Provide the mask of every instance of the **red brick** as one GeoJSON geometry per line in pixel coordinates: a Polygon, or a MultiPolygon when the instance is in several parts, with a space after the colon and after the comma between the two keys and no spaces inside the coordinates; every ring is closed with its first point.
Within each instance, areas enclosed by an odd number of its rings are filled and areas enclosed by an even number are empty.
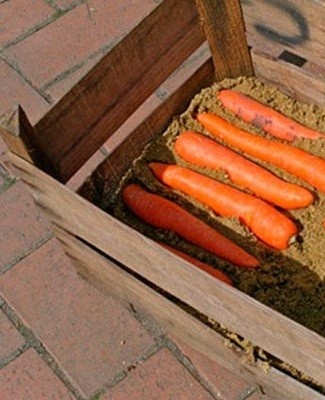
{"type": "Polygon", "coordinates": [[[2,311],[0,311],[0,358],[4,358],[17,349],[24,343],[24,339],[22,337],[13,325],[2,311]]]}
{"type": "MultiPolygon", "coordinates": [[[[2,60],[0,60],[0,96],[1,100],[0,105],[0,114],[2,114],[17,104],[20,104],[27,114],[28,117],[33,124],[37,122],[51,106],[14,70],[10,67],[2,60]]],[[[34,64],[37,65],[37,63],[34,58],[34,64]]],[[[0,11],[2,6],[0,5],[0,11]]]]}
{"type": "Polygon", "coordinates": [[[130,313],[114,300],[103,295],[78,276],[74,268],[62,250],[56,239],[52,240],[36,251],[5,274],[0,277],[0,290],[7,301],[44,344],[66,372],[76,387],[86,395],[92,394],[129,365],[133,363],[153,345],[154,341],[139,323],[132,317],[130,313]]]}
{"type": "Polygon", "coordinates": [[[0,269],[18,259],[33,248],[39,242],[51,234],[49,226],[42,216],[39,209],[36,206],[25,185],[20,180],[0,195],[0,230],[1,234],[0,247],[0,269]]]}
{"type": "Polygon", "coordinates": [[[107,392],[100,400],[123,400],[127,399],[138,400],[159,400],[163,399],[178,400],[195,400],[212,399],[212,397],[172,355],[165,349],[163,349],[128,373],[127,377],[107,392]]]}
{"type": "Polygon", "coordinates": [[[1,2],[0,7],[0,24],[1,28],[0,33],[0,47],[12,41],[23,34],[34,26],[40,23],[54,14],[54,10],[43,0],[12,0],[1,2]]]}
{"type": "Polygon", "coordinates": [[[46,89],[46,93],[48,93],[55,102],[61,99],[73,86],[79,82],[82,77],[94,67],[96,63],[100,60],[103,55],[101,54],[88,61],[81,67],[75,71],[69,74],[57,82],[53,83],[51,86],[46,89]]]}
{"type": "Polygon", "coordinates": [[[1,400],[69,400],[76,399],[61,382],[46,364],[40,359],[35,350],[31,349],[26,352],[17,358],[0,371],[1,400]]]}
{"type": "MultiPolygon", "coordinates": [[[[214,387],[216,392],[220,393],[220,400],[238,400],[241,394],[245,393],[246,390],[255,388],[254,386],[248,383],[243,379],[238,377],[203,355],[179,340],[173,337],[174,342],[178,345],[182,352],[192,363],[197,369],[201,377],[213,387],[214,387]]],[[[256,388],[256,392],[249,396],[246,400],[258,400],[262,399],[261,395],[258,392],[258,388],[256,388]]]]}
{"type": "Polygon", "coordinates": [[[82,0],[54,0],[54,4],[55,4],[62,9],[65,9],[74,5],[81,4],[82,2],[82,0]]]}
{"type": "Polygon", "coordinates": [[[155,2],[151,0],[143,0],[139,2],[128,0],[122,2],[101,0],[88,0],[87,2],[75,8],[33,35],[9,49],[7,54],[10,59],[15,62],[36,86],[41,87],[62,73],[80,63],[90,55],[97,52],[102,48],[112,43],[125,34],[155,6],[155,2]]]}

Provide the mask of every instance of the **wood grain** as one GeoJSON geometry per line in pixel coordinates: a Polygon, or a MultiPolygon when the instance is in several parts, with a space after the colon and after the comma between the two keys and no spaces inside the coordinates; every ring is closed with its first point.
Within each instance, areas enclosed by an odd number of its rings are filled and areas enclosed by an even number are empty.
{"type": "Polygon", "coordinates": [[[265,306],[236,289],[217,281],[208,275],[181,262],[176,265],[174,256],[161,248],[150,240],[97,208],[27,162],[12,154],[11,158],[15,167],[19,169],[23,179],[32,189],[35,199],[47,212],[50,219],[60,227],[83,239],[114,259],[125,265],[136,273],[180,299],[203,314],[211,317],[258,346],[291,365],[320,383],[325,383],[325,339],[297,323],[265,306]]]}
{"type": "Polygon", "coordinates": [[[40,121],[35,128],[42,147],[55,166],[62,181],[67,181],[78,169],[136,109],[204,40],[203,32],[197,23],[197,14],[195,8],[188,6],[188,0],[167,0],[163,2],[122,40],[69,92],[40,121]]]}
{"type": "Polygon", "coordinates": [[[20,106],[17,106],[0,116],[0,134],[11,152],[19,156],[25,160],[37,166],[43,170],[55,176],[54,171],[45,154],[40,149],[36,134],[25,113],[20,106]]]}
{"type": "Polygon", "coordinates": [[[266,372],[260,366],[258,361],[250,362],[243,352],[239,348],[226,346],[224,338],[219,334],[179,307],[120,268],[111,260],[106,259],[88,246],[61,229],[57,229],[56,232],[67,254],[75,261],[79,273],[88,281],[105,293],[115,298],[129,308],[130,302],[136,311],[148,315],[156,320],[165,333],[174,335],[213,361],[240,377],[245,379],[252,386],[260,387],[268,398],[288,400],[304,400],[308,399],[319,400],[324,399],[324,396],[293,378],[272,367],[266,372]]]}
{"type": "Polygon", "coordinates": [[[325,27],[324,23],[325,15],[325,4],[323,0],[293,0],[289,1],[275,0],[242,0],[243,13],[247,31],[248,42],[254,49],[262,51],[267,46],[281,46],[283,50],[290,51],[318,65],[325,67],[325,27]]]}
{"type": "Polygon", "coordinates": [[[203,63],[191,77],[180,86],[175,88],[166,101],[159,106],[129,134],[101,165],[94,174],[101,174],[101,179],[110,183],[120,179],[123,173],[130,167],[130,163],[141,154],[145,144],[152,140],[154,136],[161,134],[167,127],[174,116],[186,110],[188,103],[200,89],[207,86],[212,83],[213,77],[213,67],[212,60],[203,58],[203,63]]]}
{"type": "MultiPolygon", "coordinates": [[[[41,152],[47,156],[61,180],[66,182],[148,96],[187,57],[204,41],[204,34],[200,28],[194,1],[165,0],[128,35],[115,45],[99,64],[82,79],[35,127],[38,142],[41,152]],[[164,36],[160,33],[164,26],[164,36]]],[[[290,37],[297,36],[297,22],[287,11],[282,9],[278,0],[256,2],[258,1],[243,1],[244,13],[249,43],[258,51],[267,51],[274,57],[274,47],[277,53],[282,49],[289,49],[304,57],[308,57],[316,66],[324,53],[324,29],[323,25],[324,7],[320,2],[312,1],[307,4],[301,0],[296,0],[291,3],[305,19],[309,28],[301,43],[290,44],[290,37]],[[289,38],[286,43],[278,38],[268,38],[257,26],[270,26],[277,31],[286,33],[289,38]],[[303,49],[296,52],[296,48],[303,49]],[[275,12],[274,17],[270,10],[275,12]],[[284,30],[289,26],[289,31],[284,30]]],[[[247,48],[239,3],[237,0],[202,1],[196,0],[203,19],[216,65],[217,79],[235,76],[252,74],[250,56],[247,48]]],[[[281,71],[274,70],[279,75],[285,71],[281,71]]],[[[307,79],[314,76],[307,73],[307,79]]],[[[254,61],[255,68],[261,69],[254,61]]]]}
{"type": "Polygon", "coordinates": [[[257,51],[253,51],[252,55],[256,76],[268,83],[275,86],[280,90],[288,94],[298,100],[312,104],[316,104],[322,107],[325,107],[325,83],[324,78],[311,73],[296,66],[280,60],[276,58],[257,51]]]}
{"type": "Polygon", "coordinates": [[[211,51],[215,69],[216,81],[226,78],[236,78],[240,76],[252,76],[254,73],[249,50],[246,41],[245,30],[241,8],[239,0],[196,0],[197,7],[199,11],[201,19],[211,51]]]}

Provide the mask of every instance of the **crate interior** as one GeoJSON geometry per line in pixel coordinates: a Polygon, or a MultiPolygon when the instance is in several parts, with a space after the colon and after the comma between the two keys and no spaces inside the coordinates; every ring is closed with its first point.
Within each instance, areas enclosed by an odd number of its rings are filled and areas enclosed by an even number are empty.
{"type": "MultiPolygon", "coordinates": [[[[199,27],[193,3],[165,1],[153,17],[149,17],[144,30],[142,26],[113,51],[60,102],[35,128],[41,149],[51,149],[49,156],[64,183],[100,145],[111,136],[112,150],[108,158],[78,192],[107,211],[118,183],[131,164],[142,152],[145,145],[164,132],[173,117],[184,111],[195,94],[212,82],[214,73],[209,50],[205,43],[194,55],[199,61],[194,74],[190,73],[178,86],[171,89],[165,102],[142,122],[130,130],[130,135],[113,134],[122,123],[177,66],[206,40],[199,27]],[[171,51],[163,55],[174,61],[170,65],[156,54],[152,61],[150,79],[141,65],[141,55],[149,56],[137,40],[139,33],[153,34],[153,44],[161,33],[153,28],[162,15],[166,24],[170,23],[176,29],[168,36],[176,39],[171,43],[166,39],[164,46],[171,51]],[[114,79],[109,78],[110,66],[118,62],[125,76],[120,88],[116,88],[114,79]],[[129,57],[120,57],[126,54],[124,44],[131,50],[137,47],[137,70],[129,74],[129,57]],[[172,21],[180,15],[184,15],[177,27],[172,21]],[[58,130],[65,139],[57,145],[57,134],[58,130]],[[85,104],[89,106],[89,112],[84,113],[85,104]],[[171,18],[170,10],[176,11],[171,18]],[[125,95],[120,97],[120,89],[125,95]]],[[[318,34],[322,36],[318,15],[322,10],[319,4],[313,3],[312,7],[306,7],[302,1],[295,2],[308,21],[308,38],[292,44],[296,26],[286,9],[276,6],[279,16],[272,30],[278,33],[289,20],[294,26],[291,36],[274,40],[274,34],[266,29],[268,22],[266,8],[259,1],[243,2],[248,41],[252,48],[251,52],[256,75],[262,80],[271,84],[298,99],[313,104],[305,107],[307,113],[316,111],[314,104],[324,105],[323,59],[319,56],[322,44],[318,40],[314,48],[309,40],[318,34]],[[261,21],[262,28],[257,26],[257,21],[261,21]]],[[[265,269],[259,277],[257,271],[254,276],[229,266],[220,264],[220,260],[210,260],[207,255],[201,254],[202,258],[229,271],[240,290],[251,295],[257,293],[260,301],[277,310],[285,303],[284,287],[289,288],[292,271],[297,282],[302,282],[302,307],[297,310],[295,297],[285,314],[311,329],[312,345],[310,358],[304,369],[311,367],[312,375],[319,376],[321,360],[314,361],[318,343],[323,350],[321,339],[312,335],[315,331],[324,335],[324,322],[319,316],[324,308],[324,276],[308,268],[310,260],[298,259],[290,271],[291,256],[277,256],[275,263],[265,269]],[[271,301],[263,294],[280,281],[278,299],[275,292],[271,301]],[[285,280],[281,278],[281,262],[287,267],[285,280]],[[307,294],[310,287],[315,294],[311,299],[307,294]],[[317,309],[317,315],[313,315],[312,309],[317,309]],[[261,281],[263,289],[259,293],[261,281]]],[[[205,209],[194,207],[190,202],[186,202],[187,207],[236,237],[244,245],[250,247],[256,245],[255,240],[234,221],[224,225],[205,209]]],[[[242,322],[243,331],[253,332],[250,318],[257,323],[260,315],[255,315],[242,322]]],[[[271,253],[263,247],[256,246],[254,251],[269,257],[271,253]]],[[[276,341],[265,344],[267,348],[276,349],[282,346],[276,341]]],[[[297,327],[294,337],[301,339],[306,331],[297,327]]],[[[283,327],[287,340],[291,335],[292,325],[283,327]]],[[[240,325],[234,319],[238,311],[233,316],[227,314],[228,322],[240,325]]],[[[145,178],[143,183],[152,189],[157,187],[145,178]]],[[[222,307],[235,296],[230,291],[222,307]]],[[[77,228],[71,227],[72,233],[82,237],[77,228]]],[[[112,248],[112,258],[120,251],[112,248]]],[[[228,294],[217,288],[217,302],[220,293],[228,294]]],[[[322,117],[315,123],[322,127],[322,117]]],[[[298,355],[293,355],[292,360],[299,360],[298,355]]],[[[153,250],[151,244],[148,248],[149,255],[153,250]]],[[[261,312],[262,323],[267,325],[261,312]]],[[[255,304],[251,309],[259,312],[255,304]]],[[[144,241],[136,235],[136,241],[144,241]]],[[[137,254],[136,262],[142,255],[137,254]]],[[[69,232],[69,223],[65,227],[69,232]]],[[[279,328],[282,321],[279,317],[279,328]]],[[[88,240],[93,245],[98,244],[88,240]]]]}
{"type": "MultiPolygon", "coordinates": [[[[198,168],[185,162],[177,156],[173,150],[173,143],[178,134],[184,130],[193,130],[200,133],[206,134],[203,128],[194,118],[195,113],[206,110],[216,113],[257,134],[262,134],[260,128],[255,128],[241,121],[230,112],[225,110],[216,99],[215,94],[222,87],[233,87],[268,103],[316,129],[325,131],[325,112],[320,108],[295,101],[278,90],[253,78],[247,79],[227,80],[205,89],[195,97],[186,112],[173,120],[165,132],[146,146],[144,151],[137,160],[129,160],[129,170],[122,176],[108,177],[110,171],[114,170],[114,159],[107,158],[81,191],[93,191],[93,199],[99,207],[156,241],[163,241],[220,269],[232,278],[237,288],[272,308],[279,311],[312,330],[324,336],[325,332],[325,293],[323,255],[325,244],[322,240],[323,226],[324,195],[319,192],[313,192],[317,198],[314,204],[304,209],[284,211],[299,225],[300,233],[295,243],[286,250],[282,251],[275,250],[264,244],[259,240],[235,218],[222,218],[208,208],[188,197],[167,188],[156,180],[147,164],[152,161],[184,165],[228,184],[235,186],[225,175],[223,171],[211,171],[198,168]],[[121,201],[119,191],[121,186],[130,181],[136,181],[152,192],[158,193],[180,204],[192,213],[207,222],[255,256],[261,261],[261,267],[254,271],[234,266],[188,243],[173,233],[151,228],[128,211],[121,201]]],[[[321,157],[324,150],[324,141],[301,140],[298,146],[321,157]]],[[[263,162],[258,163],[290,182],[299,183],[312,190],[310,186],[275,167],[263,162]]]]}

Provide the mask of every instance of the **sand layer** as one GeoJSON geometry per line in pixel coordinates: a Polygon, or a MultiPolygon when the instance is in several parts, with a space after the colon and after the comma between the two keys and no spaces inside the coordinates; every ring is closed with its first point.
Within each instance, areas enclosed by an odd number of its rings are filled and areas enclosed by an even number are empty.
{"type": "MultiPolygon", "coordinates": [[[[317,198],[313,205],[304,209],[286,212],[299,226],[300,232],[296,242],[283,252],[276,251],[257,240],[252,233],[235,218],[224,218],[217,215],[207,208],[180,193],[167,189],[154,178],[147,166],[150,161],[175,162],[181,165],[186,165],[183,161],[177,158],[173,151],[173,141],[182,130],[192,130],[204,134],[209,135],[194,118],[197,113],[203,111],[210,111],[228,119],[238,126],[255,134],[264,135],[261,130],[243,122],[224,109],[216,99],[216,92],[222,88],[234,88],[259,100],[288,115],[307,126],[325,132],[325,111],[313,105],[302,104],[290,98],[276,89],[260,82],[254,78],[235,80],[226,80],[205,89],[195,96],[186,112],[174,119],[164,134],[149,144],[145,149],[141,157],[134,161],[128,172],[122,179],[118,188],[103,193],[100,202],[101,207],[118,218],[151,238],[168,243],[220,269],[232,278],[237,288],[272,308],[288,316],[294,320],[325,336],[325,228],[321,225],[325,218],[325,195],[315,191],[312,187],[275,167],[267,165],[268,169],[290,182],[296,182],[314,192],[317,198]],[[252,271],[237,267],[187,243],[173,233],[150,228],[130,213],[119,199],[119,188],[128,181],[139,182],[148,189],[175,201],[219,230],[258,258],[261,264],[259,269],[252,271]]],[[[320,139],[316,141],[306,140],[295,140],[293,145],[325,158],[325,140],[320,139]]],[[[190,167],[232,185],[225,174],[221,171],[216,172],[190,167]]],[[[260,164],[266,166],[262,161],[254,160],[260,164]]]]}

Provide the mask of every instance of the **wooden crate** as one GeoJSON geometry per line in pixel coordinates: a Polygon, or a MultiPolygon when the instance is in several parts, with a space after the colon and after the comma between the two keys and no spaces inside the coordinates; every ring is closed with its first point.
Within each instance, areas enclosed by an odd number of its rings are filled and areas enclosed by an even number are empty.
{"type": "Polygon", "coordinates": [[[139,155],[145,144],[165,129],[173,116],[184,110],[195,93],[215,80],[253,74],[253,65],[256,76],[286,91],[298,99],[325,106],[325,83],[323,78],[325,69],[325,34],[323,26],[325,11],[323,2],[296,0],[290,2],[248,0],[242,1],[249,51],[247,47],[240,5],[237,0],[173,0],[165,0],[109,52],[36,126],[32,127],[20,107],[7,113],[1,118],[1,133],[9,148],[12,161],[31,190],[36,200],[52,221],[55,229],[67,252],[75,261],[81,274],[98,287],[139,311],[153,316],[166,331],[174,334],[213,360],[260,387],[262,392],[275,399],[325,399],[325,338],[315,333],[239,291],[214,279],[166,251],[152,241],[107,214],[65,186],[66,182],[107,139],[111,138],[111,153],[108,159],[98,170],[108,182],[121,176],[133,159],[139,155]],[[174,78],[175,85],[165,100],[148,117],[126,134],[117,129],[180,65],[193,56],[197,58],[195,71],[186,77],[181,69],[182,80],[174,78]],[[222,330],[211,329],[211,318],[254,345],[254,359],[248,357],[239,342],[230,344],[222,330]],[[267,354],[272,361],[266,372],[263,354],[267,354]],[[212,56],[206,44],[208,38],[212,56]],[[196,318],[197,313],[207,318],[196,318]],[[287,369],[283,363],[292,367],[287,369]]]}

